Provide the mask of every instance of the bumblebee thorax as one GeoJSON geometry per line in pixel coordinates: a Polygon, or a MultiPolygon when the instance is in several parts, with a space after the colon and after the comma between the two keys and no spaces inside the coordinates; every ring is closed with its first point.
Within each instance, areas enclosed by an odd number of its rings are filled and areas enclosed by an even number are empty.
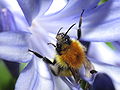
{"type": "Polygon", "coordinates": [[[73,68],[80,68],[86,58],[86,57],[83,46],[81,45],[83,44],[78,43],[80,42],[76,40],[72,40],[70,45],[66,46],[64,46],[64,49],[66,47],[66,49],[61,51],[61,55],[56,55],[57,57],[56,56],[57,60],[57,62],[62,65],[59,66],[63,65],[63,67],[67,67],[68,65],[73,68]]]}

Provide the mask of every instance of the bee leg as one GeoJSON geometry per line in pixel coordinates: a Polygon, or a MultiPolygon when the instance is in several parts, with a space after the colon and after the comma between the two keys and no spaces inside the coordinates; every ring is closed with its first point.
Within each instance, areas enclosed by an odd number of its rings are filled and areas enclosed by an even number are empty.
{"type": "Polygon", "coordinates": [[[91,70],[90,73],[93,74],[98,72],[95,70],[91,70]]]}
{"type": "Polygon", "coordinates": [[[44,57],[38,53],[29,49],[28,51],[32,52],[33,54],[40,58],[43,58],[43,61],[48,64],[54,64],[54,62],[51,62],[48,58],[44,57]]]}
{"type": "Polygon", "coordinates": [[[80,17],[79,24],[77,32],[77,38],[78,36],[77,40],[79,40],[81,36],[81,28],[82,20],[82,16],[84,12],[84,10],[83,10],[80,17]]]}
{"type": "MultiPolygon", "coordinates": [[[[79,24],[77,32],[77,38],[78,36],[77,40],[79,40],[81,36],[81,31],[82,19],[84,17],[82,17],[85,10],[83,10],[80,17],[79,24]]],[[[84,41],[80,41],[83,45],[84,46],[86,47],[86,51],[85,52],[87,53],[89,48],[90,42],[84,41]]]]}
{"type": "Polygon", "coordinates": [[[44,57],[38,53],[29,49],[30,53],[31,52],[39,58],[42,58],[45,63],[49,64],[49,66],[51,70],[52,73],[56,76],[58,76],[62,69],[63,68],[61,68],[56,64],[56,60],[53,61],[55,62],[51,62],[48,58],[44,57]]]}

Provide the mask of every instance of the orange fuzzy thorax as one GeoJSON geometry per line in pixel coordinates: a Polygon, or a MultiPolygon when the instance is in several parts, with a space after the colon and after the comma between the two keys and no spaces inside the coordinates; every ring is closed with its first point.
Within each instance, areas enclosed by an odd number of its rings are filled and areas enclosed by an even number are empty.
{"type": "Polygon", "coordinates": [[[66,50],[61,51],[61,54],[63,55],[56,55],[56,59],[58,64],[60,64],[60,66],[64,67],[68,67],[68,64],[70,68],[71,67],[75,69],[77,69],[81,67],[86,58],[84,49],[82,45],[76,40],[72,40],[71,44],[66,46],[66,45],[62,47],[63,49],[66,48],[66,50]]]}

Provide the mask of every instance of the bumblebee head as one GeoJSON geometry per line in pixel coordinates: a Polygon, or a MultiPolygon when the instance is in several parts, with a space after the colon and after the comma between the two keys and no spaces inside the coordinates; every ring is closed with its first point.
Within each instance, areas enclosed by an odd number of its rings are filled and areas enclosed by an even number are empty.
{"type": "Polygon", "coordinates": [[[69,36],[67,34],[69,31],[75,24],[73,24],[67,31],[66,33],[60,33],[60,32],[63,27],[60,28],[56,36],[57,42],[59,44],[70,44],[71,41],[69,36]]]}

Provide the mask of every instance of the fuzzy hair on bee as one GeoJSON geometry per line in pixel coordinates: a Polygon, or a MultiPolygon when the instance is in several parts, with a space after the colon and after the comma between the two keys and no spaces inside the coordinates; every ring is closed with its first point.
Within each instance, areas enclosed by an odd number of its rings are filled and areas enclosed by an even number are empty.
{"type": "Polygon", "coordinates": [[[77,84],[78,83],[80,82],[80,74],[79,70],[83,65],[85,68],[86,72],[86,76],[89,76],[91,71],[91,70],[95,71],[93,66],[89,60],[87,59],[86,54],[86,49],[79,41],[81,34],[81,29],[82,19],[82,15],[84,11],[81,14],[79,25],[78,31],[77,33],[78,39],[72,39],[67,35],[70,30],[71,30],[74,25],[75,27],[75,24],[71,25],[69,29],[64,33],[62,32],[61,34],[60,30],[61,31],[63,27],[59,29],[58,33],[57,31],[56,39],[57,41],[55,46],[53,43],[47,43],[53,45],[55,47],[56,53],[55,57],[54,58],[54,62],[51,62],[48,58],[44,57],[36,52],[35,52],[31,50],[28,51],[30,51],[34,53],[34,54],[40,58],[43,58],[43,62],[44,61],[50,66],[51,70],[52,71],[54,75],[59,76],[73,76],[77,84]]]}

